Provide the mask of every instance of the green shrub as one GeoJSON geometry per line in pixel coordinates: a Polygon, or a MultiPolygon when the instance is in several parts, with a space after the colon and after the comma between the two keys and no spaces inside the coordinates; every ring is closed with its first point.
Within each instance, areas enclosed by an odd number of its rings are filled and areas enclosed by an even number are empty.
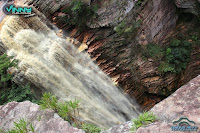
{"type": "Polygon", "coordinates": [[[200,41],[198,36],[196,35],[192,35],[191,38],[193,42],[193,44],[198,45],[200,45],[200,41]]]}
{"type": "Polygon", "coordinates": [[[182,40],[174,39],[173,39],[170,44],[170,46],[166,49],[165,54],[165,59],[164,63],[161,63],[159,67],[159,71],[162,73],[171,72],[179,73],[186,68],[188,62],[189,62],[191,50],[191,43],[186,40],[180,41],[182,40]]]}
{"type": "Polygon", "coordinates": [[[142,126],[145,126],[146,125],[154,122],[158,119],[153,113],[149,112],[145,112],[142,114],[140,114],[138,119],[133,119],[133,123],[134,123],[132,130],[133,131],[137,129],[142,126]]]}
{"type": "Polygon", "coordinates": [[[34,133],[35,131],[35,130],[32,123],[29,122],[22,118],[22,120],[21,118],[18,122],[14,122],[14,128],[8,131],[6,131],[0,130],[1,133],[32,133],[30,132],[34,133]]]}
{"type": "Polygon", "coordinates": [[[52,109],[57,113],[64,119],[70,122],[71,123],[75,122],[75,123],[79,125],[79,123],[76,118],[77,118],[79,114],[75,112],[80,112],[78,111],[79,107],[79,102],[78,100],[66,102],[58,102],[57,98],[55,97],[57,96],[55,96],[50,93],[45,92],[42,97],[40,102],[39,103],[41,109],[52,109]]]}
{"type": "Polygon", "coordinates": [[[100,133],[101,131],[101,129],[96,126],[92,124],[87,123],[83,123],[82,125],[82,129],[87,133],[100,133]]]}
{"type": "Polygon", "coordinates": [[[59,116],[73,125],[79,128],[81,128],[88,133],[99,133],[101,129],[97,127],[94,125],[82,122],[78,119],[79,117],[79,111],[80,101],[75,99],[74,101],[64,102],[58,102],[57,97],[53,95],[50,93],[45,92],[42,97],[40,102],[39,102],[41,110],[42,109],[48,109],[46,108],[52,109],[57,113],[58,113],[59,116]]]}
{"type": "Polygon", "coordinates": [[[30,88],[30,85],[28,84],[24,86],[21,85],[21,86],[18,85],[12,81],[13,75],[9,73],[8,74],[8,69],[12,67],[17,67],[17,61],[10,57],[5,54],[1,56],[0,57],[0,79],[1,77],[0,84],[0,105],[5,104],[12,101],[21,102],[27,100],[34,102],[38,102],[37,101],[34,94],[32,92],[30,88]]]}
{"type": "Polygon", "coordinates": [[[10,57],[5,54],[4,54],[0,56],[0,74],[1,78],[0,76],[1,81],[0,79],[1,82],[5,82],[11,80],[12,78],[12,74],[8,73],[7,70],[12,67],[17,67],[17,62],[14,58],[13,60],[12,57],[10,57]]]}
{"type": "Polygon", "coordinates": [[[136,4],[137,7],[142,5],[142,2],[145,0],[138,0],[136,4]]]}
{"type": "Polygon", "coordinates": [[[93,6],[89,6],[85,4],[80,0],[73,0],[73,1],[70,5],[70,6],[65,9],[64,12],[65,13],[67,14],[67,18],[66,16],[65,21],[69,26],[76,26],[80,28],[80,30],[83,30],[88,26],[85,24],[93,18],[96,18],[97,16],[97,12],[96,14],[98,7],[97,5],[93,6]]]}
{"type": "Polygon", "coordinates": [[[157,44],[153,44],[151,43],[147,45],[146,48],[144,55],[145,57],[150,58],[150,57],[154,59],[158,59],[157,60],[162,58],[164,55],[164,50],[160,47],[161,46],[157,44]]]}
{"type": "Polygon", "coordinates": [[[27,100],[33,102],[33,103],[37,103],[38,101],[35,97],[35,96],[32,92],[30,88],[29,84],[28,84],[24,86],[18,86],[17,84],[13,83],[12,84],[11,88],[1,89],[0,90],[0,102],[1,106],[3,104],[5,104],[9,102],[14,101],[18,102],[27,101],[27,100]]]}
{"type": "Polygon", "coordinates": [[[164,73],[170,72],[171,73],[175,73],[176,72],[175,67],[175,66],[170,64],[166,62],[161,62],[161,63],[158,68],[159,72],[164,73]]]}
{"type": "Polygon", "coordinates": [[[57,103],[58,101],[56,97],[56,96],[51,95],[51,93],[49,93],[45,92],[43,95],[43,96],[40,101],[39,104],[40,104],[40,108],[43,109],[51,109],[56,110],[58,107],[57,103]]]}
{"type": "Polygon", "coordinates": [[[135,34],[137,30],[140,26],[142,22],[141,20],[135,21],[132,22],[132,24],[128,24],[125,20],[123,21],[118,25],[114,28],[114,29],[119,36],[124,36],[125,38],[129,38],[135,34]]]}

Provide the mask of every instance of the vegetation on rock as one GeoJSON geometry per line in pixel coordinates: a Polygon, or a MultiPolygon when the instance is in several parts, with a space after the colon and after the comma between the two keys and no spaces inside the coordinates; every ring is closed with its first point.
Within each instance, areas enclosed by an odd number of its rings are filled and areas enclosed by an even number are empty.
{"type": "Polygon", "coordinates": [[[96,14],[98,7],[97,5],[93,6],[89,6],[85,4],[80,0],[73,0],[69,7],[68,7],[63,11],[68,15],[63,19],[65,19],[65,23],[66,23],[70,26],[75,26],[79,27],[80,30],[84,30],[87,26],[87,22],[91,20],[92,18],[96,18],[97,16],[97,12],[96,14]]]}
{"type": "Polygon", "coordinates": [[[155,122],[155,121],[159,119],[152,113],[150,112],[145,112],[141,114],[140,114],[138,119],[133,119],[133,123],[135,124],[132,125],[132,129],[130,130],[134,131],[139,128],[139,127],[144,126],[151,123],[155,122]]]}
{"type": "Polygon", "coordinates": [[[43,109],[48,109],[46,108],[52,109],[62,118],[75,126],[82,129],[87,133],[98,133],[102,130],[101,129],[94,125],[89,123],[81,122],[79,118],[79,106],[80,102],[79,101],[75,99],[74,101],[62,102],[58,102],[58,100],[55,96],[50,93],[45,92],[42,97],[40,103],[40,108],[43,109]]]}
{"type": "Polygon", "coordinates": [[[137,30],[140,26],[142,22],[141,20],[135,21],[134,21],[130,24],[128,24],[125,20],[123,21],[113,29],[117,32],[118,36],[122,36],[129,39],[135,35],[137,30]]]}
{"type": "Polygon", "coordinates": [[[38,102],[37,101],[35,97],[30,88],[30,85],[28,84],[24,85],[26,86],[18,85],[12,81],[13,77],[13,74],[9,73],[8,70],[8,69],[12,68],[16,68],[17,66],[17,60],[13,59],[13,58],[6,55],[6,54],[2,54],[4,55],[0,56],[0,105],[5,104],[12,101],[21,102],[27,100],[34,102],[38,102]]]}
{"type": "Polygon", "coordinates": [[[151,43],[149,44],[148,44],[143,52],[143,55],[147,58],[152,58],[158,60],[162,58],[164,54],[164,51],[162,47],[158,44],[155,44],[151,43]]]}
{"type": "Polygon", "coordinates": [[[18,122],[14,122],[14,128],[8,131],[5,131],[1,129],[0,130],[1,133],[34,133],[35,131],[34,127],[32,123],[25,120],[26,119],[21,118],[18,122]]]}
{"type": "Polygon", "coordinates": [[[92,124],[87,123],[83,123],[81,127],[86,133],[100,133],[101,132],[101,128],[98,127],[92,124]]]}
{"type": "Polygon", "coordinates": [[[165,58],[164,62],[161,63],[159,67],[159,71],[162,73],[172,72],[175,73],[179,73],[186,68],[188,61],[189,63],[191,48],[191,43],[186,40],[183,40],[173,39],[170,44],[170,45],[165,51],[165,58]]]}

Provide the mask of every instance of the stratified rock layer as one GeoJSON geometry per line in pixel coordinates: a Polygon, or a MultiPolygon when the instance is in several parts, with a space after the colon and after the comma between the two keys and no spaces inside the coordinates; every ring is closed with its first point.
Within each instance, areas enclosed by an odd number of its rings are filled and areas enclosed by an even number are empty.
{"type": "Polygon", "coordinates": [[[11,102],[5,105],[1,106],[0,107],[0,128],[6,131],[10,129],[13,129],[14,125],[14,122],[18,122],[21,118],[23,118],[28,121],[32,123],[36,133],[83,133],[85,132],[81,130],[73,127],[66,121],[65,121],[56,114],[55,113],[53,110],[40,110],[38,105],[32,103],[28,101],[19,103],[15,102],[11,102]]]}
{"type": "MultiPolygon", "coordinates": [[[[148,125],[144,127],[140,127],[137,131],[137,133],[173,133],[175,132],[171,130],[171,126],[176,126],[172,124],[174,123],[173,122],[178,120],[183,117],[195,122],[195,126],[196,126],[200,128],[200,107],[199,109],[200,101],[200,75],[185,85],[183,86],[170,96],[153,107],[151,111],[160,119],[154,123],[148,125]]],[[[104,133],[126,133],[130,131],[131,127],[131,122],[127,122],[127,123],[113,127],[104,133]]],[[[199,130],[198,128],[197,132],[200,132],[200,129],[199,130]]],[[[181,133],[182,132],[176,131],[177,133],[181,133]]],[[[184,133],[188,133],[187,131],[184,133]]],[[[194,125],[190,125],[193,126],[194,126],[194,125]]]]}

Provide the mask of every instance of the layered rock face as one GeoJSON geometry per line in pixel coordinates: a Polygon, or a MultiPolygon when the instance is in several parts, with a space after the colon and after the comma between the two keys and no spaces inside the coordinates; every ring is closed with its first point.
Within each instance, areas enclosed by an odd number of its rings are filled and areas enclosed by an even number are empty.
{"type": "MultiPolygon", "coordinates": [[[[185,85],[178,89],[177,91],[167,98],[154,106],[150,111],[154,113],[159,119],[157,122],[148,125],[144,127],[140,127],[137,131],[137,133],[173,133],[175,132],[171,130],[171,126],[177,126],[173,124],[173,122],[178,120],[183,117],[195,122],[195,126],[199,127],[200,125],[200,108],[199,110],[200,100],[199,98],[200,94],[200,76],[198,76],[185,85]]],[[[110,129],[106,132],[104,133],[116,133],[129,132],[131,128],[132,122],[127,122],[122,125],[116,126],[110,129]]],[[[200,130],[199,128],[196,132],[199,132],[200,130]]],[[[182,132],[176,131],[177,133],[181,133],[182,132]]],[[[190,125],[193,126],[194,126],[194,125],[190,125]]]]}
{"type": "Polygon", "coordinates": [[[27,121],[31,122],[32,123],[35,130],[35,132],[40,133],[83,133],[85,132],[81,130],[71,126],[67,121],[65,121],[56,114],[55,113],[53,110],[40,110],[38,105],[32,103],[28,101],[19,103],[15,102],[11,102],[5,105],[1,106],[0,107],[0,128],[6,131],[14,128],[14,122],[18,122],[19,120],[23,118],[27,121]]]}

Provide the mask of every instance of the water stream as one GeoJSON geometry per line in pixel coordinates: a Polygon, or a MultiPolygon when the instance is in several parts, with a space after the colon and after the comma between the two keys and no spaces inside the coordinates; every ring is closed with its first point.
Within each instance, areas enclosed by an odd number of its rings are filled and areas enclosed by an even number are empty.
{"type": "Polygon", "coordinates": [[[55,32],[49,29],[46,25],[42,23],[38,17],[25,18],[17,16],[10,16],[7,20],[3,26],[2,25],[1,36],[2,41],[8,48],[8,54],[14,56],[19,62],[19,68],[24,74],[26,78],[39,87],[44,88],[48,91],[65,100],[79,99],[81,102],[81,106],[80,115],[82,119],[93,123],[102,127],[109,127],[126,121],[138,116],[138,105],[123,94],[121,90],[115,86],[110,78],[102,71],[99,68],[86,53],[80,53],[71,43],[64,39],[57,36],[55,32]]]}

